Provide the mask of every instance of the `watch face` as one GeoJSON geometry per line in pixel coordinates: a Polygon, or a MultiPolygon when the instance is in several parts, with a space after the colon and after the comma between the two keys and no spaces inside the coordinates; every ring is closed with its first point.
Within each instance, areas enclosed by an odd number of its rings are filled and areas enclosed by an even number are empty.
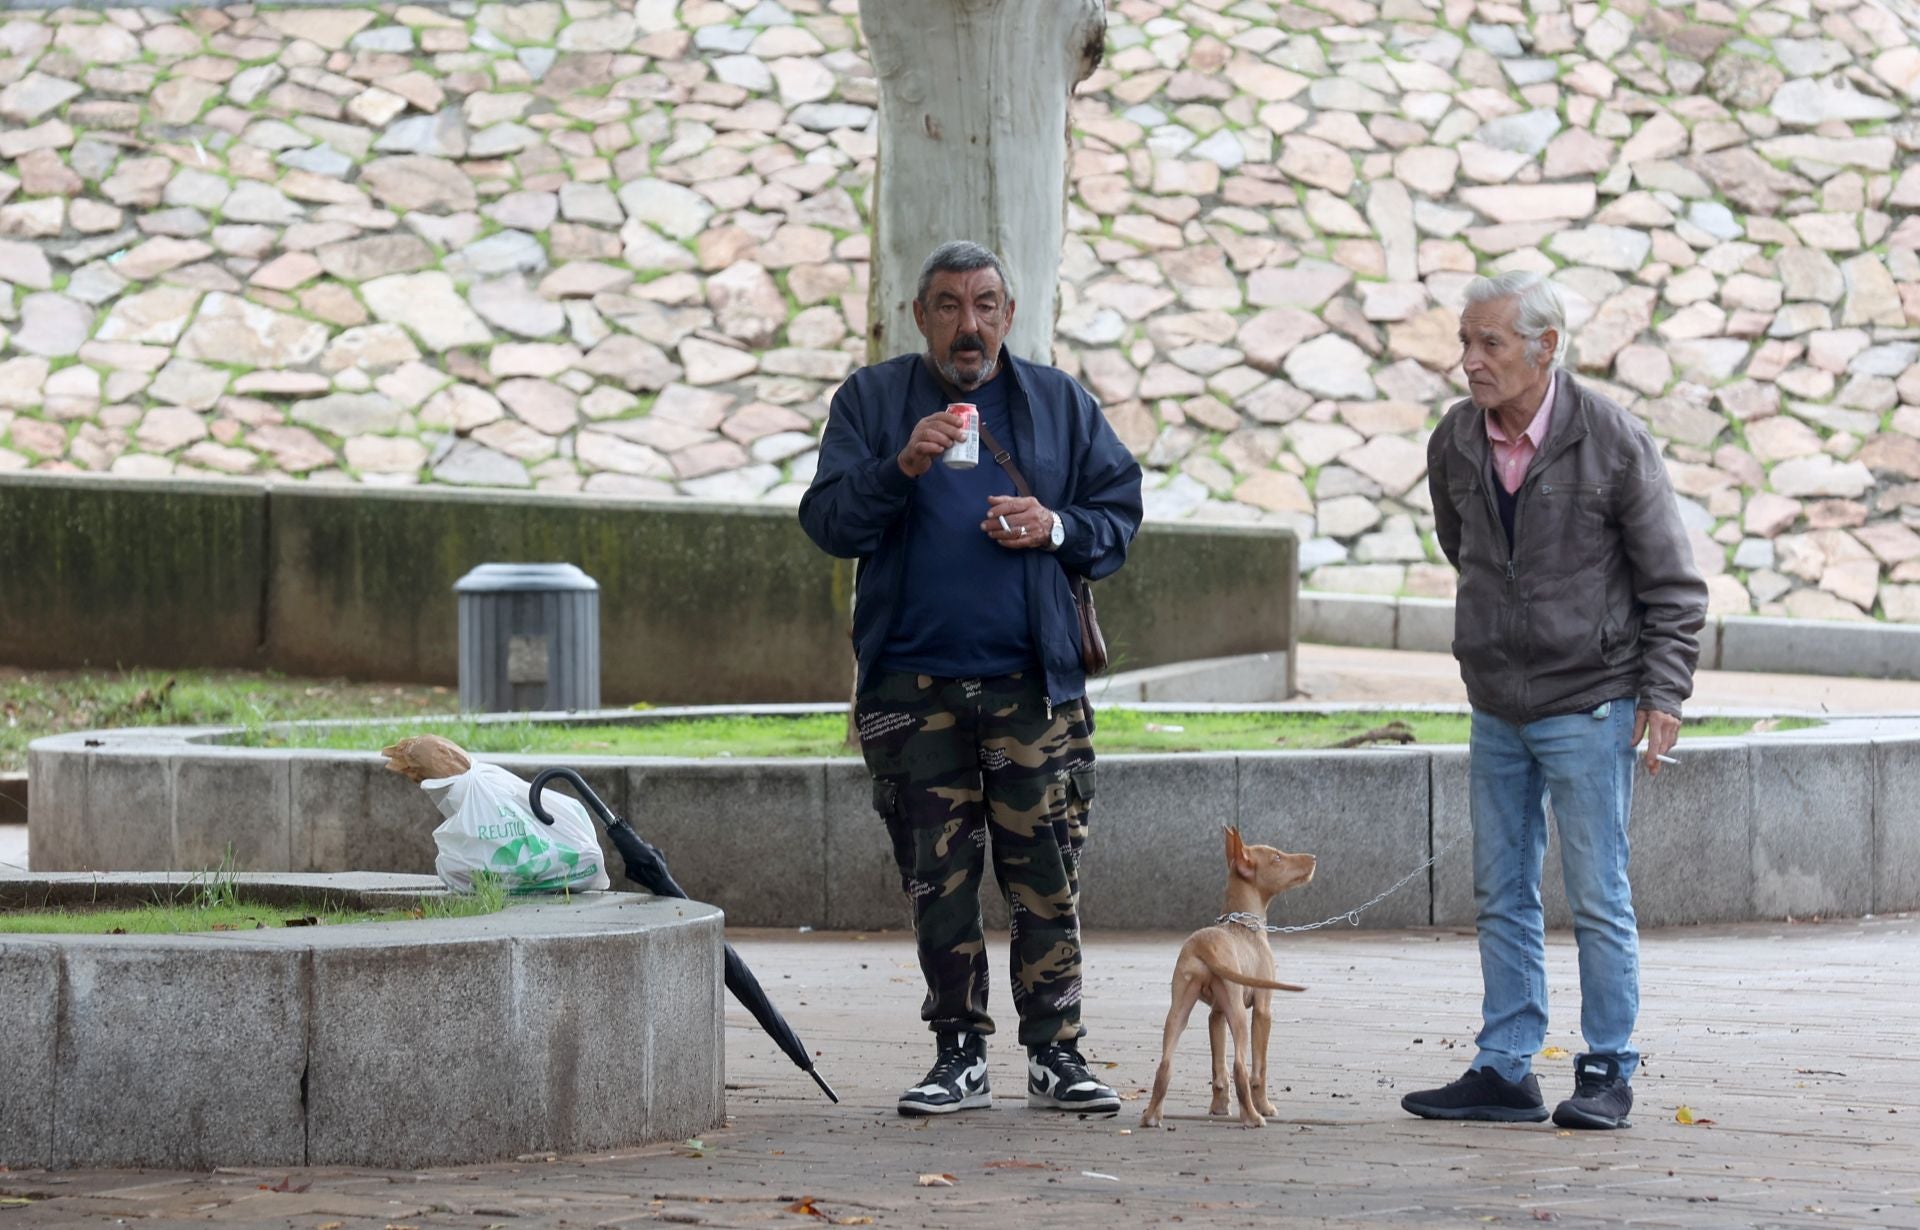
{"type": "Polygon", "coordinates": [[[1058,547],[1064,543],[1064,522],[1056,513],[1053,518],[1050,534],[1051,545],[1058,547]]]}

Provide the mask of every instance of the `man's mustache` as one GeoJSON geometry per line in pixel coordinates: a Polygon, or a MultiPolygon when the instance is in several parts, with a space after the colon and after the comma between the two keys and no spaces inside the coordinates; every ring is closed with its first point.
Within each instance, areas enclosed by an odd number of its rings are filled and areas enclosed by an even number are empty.
{"type": "Polygon", "coordinates": [[[985,352],[986,348],[984,341],[978,334],[969,333],[957,337],[950,348],[950,352],[955,354],[965,351],[985,352]]]}

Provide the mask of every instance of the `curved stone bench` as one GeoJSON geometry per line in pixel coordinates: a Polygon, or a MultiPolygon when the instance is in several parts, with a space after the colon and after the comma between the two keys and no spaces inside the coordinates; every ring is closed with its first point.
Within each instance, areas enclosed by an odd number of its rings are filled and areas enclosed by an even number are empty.
{"type": "MultiPolygon", "coordinates": [[[[1467,754],[1464,746],[1382,750],[1107,756],[1100,759],[1092,836],[1085,858],[1083,917],[1090,927],[1187,930],[1216,916],[1223,878],[1219,826],[1233,822],[1251,838],[1320,855],[1321,871],[1311,886],[1276,900],[1273,920],[1295,924],[1344,912],[1400,879],[1437,850],[1437,864],[1363,917],[1363,926],[1464,925],[1473,921],[1469,849],[1453,840],[1467,830],[1467,754]]],[[[1727,739],[1683,739],[1678,764],[1637,785],[1633,826],[1636,905],[1646,926],[1888,911],[1920,907],[1920,722],[1837,719],[1818,729],[1727,739]]],[[[234,731],[203,729],[55,736],[32,744],[31,864],[37,869],[216,867],[229,843],[245,868],[429,870],[438,815],[415,785],[383,770],[377,754],[248,749],[212,742],[234,731]]],[[[731,924],[856,929],[909,925],[890,851],[872,809],[868,776],[858,759],[684,760],[567,757],[612,808],[663,850],[687,891],[723,907],[731,924]]],[[[560,721],[657,720],[690,710],[557,717],[560,721]]],[[[487,757],[528,778],[553,762],[534,756],[487,757]]],[[[1549,920],[1569,922],[1556,875],[1548,875],[1549,920]]]]}
{"type": "MultiPolygon", "coordinates": [[[[622,893],[514,899],[498,914],[467,918],[154,936],[0,935],[0,1033],[8,1049],[0,1092],[0,1166],[156,1167],[354,1165],[398,1168],[472,1163],[540,1151],[576,1152],[698,1135],[724,1118],[720,910],[707,904],[622,893]]],[[[368,909],[405,905],[442,890],[431,876],[357,875],[239,875],[241,898],[273,905],[325,897],[368,909]]],[[[190,876],[34,874],[0,878],[0,906],[149,901],[190,876]]]]}

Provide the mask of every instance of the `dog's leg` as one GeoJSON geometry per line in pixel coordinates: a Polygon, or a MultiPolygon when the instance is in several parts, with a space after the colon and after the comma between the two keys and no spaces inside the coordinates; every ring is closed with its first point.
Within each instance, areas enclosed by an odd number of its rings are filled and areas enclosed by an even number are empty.
{"type": "Polygon", "coordinates": [[[1204,986],[1204,976],[1184,976],[1176,970],[1172,991],[1172,1000],[1163,1031],[1163,1053],[1156,1072],[1151,1097],[1141,1119],[1142,1127],[1155,1127],[1161,1124],[1163,1102],[1169,1086],[1176,1044],[1187,1024],[1204,986]]]}
{"type": "Polygon", "coordinates": [[[1269,1095],[1268,1057],[1271,1028],[1271,1009],[1272,991],[1257,990],[1252,1005],[1252,1068],[1250,1076],[1256,1107],[1263,1115],[1272,1116],[1277,1113],[1269,1095]]]}
{"type": "Polygon", "coordinates": [[[1211,1052],[1211,1097],[1209,1115],[1224,1116],[1230,1112],[1229,1089],[1229,1060],[1227,1032],[1227,1010],[1228,997],[1237,997],[1243,994],[1242,988],[1220,981],[1215,984],[1210,1000],[1209,1033],[1211,1052]]]}
{"type": "Polygon", "coordinates": [[[1248,1008],[1244,1000],[1236,996],[1229,1010],[1227,1022],[1233,1041],[1233,1082],[1240,1111],[1239,1120],[1247,1127],[1263,1127],[1265,1120],[1254,1104],[1250,1088],[1249,1057],[1250,1036],[1248,1008]]]}

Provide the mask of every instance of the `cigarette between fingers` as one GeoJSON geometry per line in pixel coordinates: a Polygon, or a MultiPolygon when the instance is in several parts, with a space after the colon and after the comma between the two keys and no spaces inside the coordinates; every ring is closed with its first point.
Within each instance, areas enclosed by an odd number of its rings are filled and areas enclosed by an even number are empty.
{"type": "Polygon", "coordinates": [[[1655,758],[1658,762],[1670,765],[1676,765],[1680,762],[1675,758],[1662,754],[1657,754],[1655,758]]]}
{"type": "Polygon", "coordinates": [[[1012,532],[1012,528],[1004,515],[1000,515],[998,518],[999,523],[1004,532],[1012,532]]]}

